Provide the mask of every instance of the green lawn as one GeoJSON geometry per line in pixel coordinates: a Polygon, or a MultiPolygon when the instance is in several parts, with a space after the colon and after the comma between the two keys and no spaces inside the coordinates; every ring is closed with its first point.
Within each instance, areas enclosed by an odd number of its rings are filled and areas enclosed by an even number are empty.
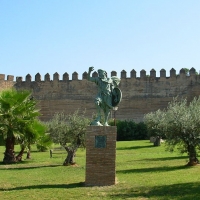
{"type": "MultiPolygon", "coordinates": [[[[50,159],[49,152],[41,153],[34,150],[31,155],[32,160],[24,160],[21,164],[7,165],[0,165],[0,199],[5,200],[46,200],[91,199],[130,199],[143,200],[148,199],[165,200],[200,200],[200,166],[186,167],[187,159],[187,155],[179,155],[177,152],[171,153],[165,151],[164,144],[160,147],[155,147],[148,141],[131,141],[127,142],[117,142],[117,149],[116,170],[117,184],[113,186],[97,187],[84,187],[85,173],[85,150],[78,150],[76,157],[77,166],[62,166],[66,154],[65,151],[57,150],[53,152],[53,158],[50,159]]],[[[0,147],[0,162],[3,158],[4,147],[0,147]]]]}

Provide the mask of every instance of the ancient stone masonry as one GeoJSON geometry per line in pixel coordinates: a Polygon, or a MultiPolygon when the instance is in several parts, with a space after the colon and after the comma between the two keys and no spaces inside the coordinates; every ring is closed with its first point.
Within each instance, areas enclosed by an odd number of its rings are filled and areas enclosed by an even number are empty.
{"type": "Polygon", "coordinates": [[[14,83],[15,84],[14,80],[14,76],[10,75],[8,75],[6,81],[5,78],[5,74],[0,74],[0,91],[5,90],[3,89],[7,89],[13,87],[14,83]]]}
{"type": "MultiPolygon", "coordinates": [[[[156,71],[152,68],[148,77],[145,70],[140,70],[140,75],[138,78],[134,68],[130,73],[130,77],[127,77],[127,72],[123,69],[120,76],[121,80],[119,87],[123,94],[122,101],[116,115],[116,119],[132,119],[138,122],[143,120],[144,114],[158,109],[162,109],[167,107],[169,101],[171,101],[175,96],[186,97],[190,101],[196,96],[200,96],[200,75],[196,75],[196,70],[192,67],[187,75],[183,68],[178,73],[172,68],[170,71],[170,76],[166,78],[166,69],[160,69],[160,76],[156,78],[156,71]]],[[[86,80],[87,72],[84,72],[81,79],[79,79],[77,71],[72,74],[72,80],[69,80],[68,72],[64,74],[61,80],[58,73],[53,74],[53,81],[48,73],[44,76],[44,80],[41,79],[41,75],[39,73],[35,75],[35,79],[34,81],[29,73],[26,77],[24,82],[22,77],[17,77],[15,82],[13,76],[8,76],[6,81],[4,74],[0,74],[0,84],[1,82],[0,90],[7,88],[14,87],[18,89],[27,89],[32,90],[34,98],[38,99],[40,105],[42,114],[41,119],[46,121],[50,119],[54,113],[63,111],[67,113],[73,113],[77,107],[81,110],[86,110],[86,114],[89,116],[96,112],[93,100],[96,93],[96,85],[86,80]]],[[[118,74],[114,71],[112,71],[110,76],[115,76],[118,74]]],[[[91,75],[96,76],[96,71],[91,75]]]]}

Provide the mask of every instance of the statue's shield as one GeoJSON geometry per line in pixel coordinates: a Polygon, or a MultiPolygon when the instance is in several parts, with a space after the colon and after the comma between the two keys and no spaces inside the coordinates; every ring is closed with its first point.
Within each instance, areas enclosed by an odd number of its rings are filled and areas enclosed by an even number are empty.
{"type": "Polygon", "coordinates": [[[112,106],[115,107],[119,104],[122,98],[122,93],[120,89],[118,88],[114,88],[112,94],[112,106]]]}

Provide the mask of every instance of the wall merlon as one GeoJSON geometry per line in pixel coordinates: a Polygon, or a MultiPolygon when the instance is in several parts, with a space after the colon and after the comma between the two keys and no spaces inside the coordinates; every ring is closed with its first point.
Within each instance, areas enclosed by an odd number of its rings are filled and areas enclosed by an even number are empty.
{"type": "Polygon", "coordinates": [[[155,78],[156,78],[156,73],[155,69],[152,69],[150,72],[150,77],[155,78]]]}
{"type": "Polygon", "coordinates": [[[16,82],[18,83],[23,81],[23,78],[21,77],[16,77],[16,82]]]}
{"type": "Polygon", "coordinates": [[[143,68],[140,72],[140,78],[146,78],[146,72],[143,68]]]}
{"type": "Polygon", "coordinates": [[[7,80],[10,81],[14,81],[14,76],[12,75],[7,75],[7,80]]]}
{"type": "Polygon", "coordinates": [[[132,78],[136,78],[136,71],[133,69],[130,73],[130,77],[132,78]]]}
{"type": "Polygon", "coordinates": [[[196,75],[196,69],[192,67],[189,71],[189,74],[192,75],[196,75]]]}
{"type": "Polygon", "coordinates": [[[96,71],[92,73],[92,77],[98,77],[98,73],[96,71]]]}
{"type": "Polygon", "coordinates": [[[87,74],[86,70],[82,75],[82,79],[87,79],[88,72],[87,74]]]}
{"type": "Polygon", "coordinates": [[[160,77],[166,77],[166,70],[165,69],[161,69],[160,72],[160,77]]]}
{"type": "Polygon", "coordinates": [[[27,74],[25,81],[27,82],[31,82],[32,80],[32,78],[30,74],[27,74]]]}
{"type": "Polygon", "coordinates": [[[56,72],[55,74],[54,72],[53,79],[55,81],[59,81],[59,77],[60,75],[56,72]]]}
{"type": "Polygon", "coordinates": [[[183,67],[180,71],[180,74],[184,74],[185,76],[186,72],[184,68],[183,67]]]}
{"type": "Polygon", "coordinates": [[[68,81],[69,79],[69,75],[66,71],[63,75],[63,81],[68,81]]]}
{"type": "Polygon", "coordinates": [[[180,71],[179,76],[182,80],[183,79],[188,78],[186,71],[183,67],[180,71]]]}
{"type": "Polygon", "coordinates": [[[0,74],[0,80],[5,80],[5,74],[0,74]]]}
{"type": "Polygon", "coordinates": [[[115,71],[111,71],[111,76],[117,76],[117,72],[115,71]]]}
{"type": "Polygon", "coordinates": [[[76,72],[75,71],[72,75],[72,80],[78,80],[78,73],[76,72]]]}
{"type": "Polygon", "coordinates": [[[50,81],[50,75],[51,74],[47,73],[44,78],[44,81],[50,81]]]}
{"type": "Polygon", "coordinates": [[[37,73],[35,76],[35,80],[36,82],[40,82],[41,81],[41,77],[40,73],[37,73]]]}
{"type": "Polygon", "coordinates": [[[121,73],[121,78],[127,78],[127,72],[124,70],[122,70],[121,73]]]}
{"type": "Polygon", "coordinates": [[[176,77],[176,71],[173,67],[170,71],[170,77],[176,77]]]}

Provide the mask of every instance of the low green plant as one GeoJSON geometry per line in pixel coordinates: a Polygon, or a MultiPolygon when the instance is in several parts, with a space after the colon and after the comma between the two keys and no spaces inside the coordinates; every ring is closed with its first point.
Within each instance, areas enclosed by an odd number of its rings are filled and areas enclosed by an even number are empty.
{"type": "Polygon", "coordinates": [[[49,134],[47,133],[44,134],[40,136],[39,137],[37,140],[36,144],[37,150],[43,152],[49,150],[53,144],[52,139],[51,139],[49,134]]]}

